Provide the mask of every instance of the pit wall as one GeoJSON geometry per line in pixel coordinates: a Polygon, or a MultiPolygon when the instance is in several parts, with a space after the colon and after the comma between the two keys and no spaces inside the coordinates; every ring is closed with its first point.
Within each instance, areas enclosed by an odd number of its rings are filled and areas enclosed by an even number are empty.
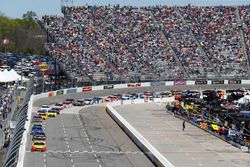
{"type": "Polygon", "coordinates": [[[113,107],[121,105],[135,104],[139,104],[152,103],[152,102],[161,104],[162,103],[168,102],[172,102],[174,101],[174,97],[170,97],[166,98],[155,98],[153,101],[149,100],[140,99],[121,101],[115,101],[107,104],[106,112],[107,110],[107,112],[112,118],[123,130],[133,141],[149,158],[157,167],[174,167],[174,165],[169,162],[166,157],[165,157],[153,146],[132,126],[116,111],[113,107]]]}
{"type": "MultiPolygon", "coordinates": [[[[60,95],[76,93],[86,93],[94,91],[109,89],[110,90],[115,89],[132,88],[149,87],[170,86],[179,86],[198,85],[196,86],[203,85],[214,85],[223,84],[227,85],[232,84],[250,84],[250,80],[201,80],[191,81],[178,80],[174,81],[163,81],[155,82],[135,83],[131,83],[112,85],[89,86],[80,87],[76,88],[71,88],[54,91],[47,92],[35,95],[32,95],[28,108],[28,118],[25,124],[26,131],[24,133],[19,151],[19,156],[17,164],[17,167],[21,167],[23,166],[25,151],[26,146],[27,142],[27,136],[29,129],[30,125],[31,115],[33,104],[36,101],[43,98],[52,97],[60,95]]],[[[131,102],[127,102],[123,101],[119,103],[129,103],[131,102]]]]}

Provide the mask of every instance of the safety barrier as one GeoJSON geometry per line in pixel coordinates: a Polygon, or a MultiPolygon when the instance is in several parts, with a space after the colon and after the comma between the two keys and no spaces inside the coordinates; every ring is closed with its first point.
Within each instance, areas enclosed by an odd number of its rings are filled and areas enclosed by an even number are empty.
{"type": "MultiPolygon", "coordinates": [[[[106,110],[107,112],[112,118],[126,133],[136,144],[149,158],[156,166],[161,167],[174,167],[174,165],[169,162],[166,157],[165,157],[153,146],[132,126],[112,107],[127,104],[141,104],[146,103],[145,101],[140,99],[137,99],[132,102],[131,100],[122,101],[124,102],[122,103],[118,101],[109,103],[108,102],[106,110]]],[[[160,103],[163,101],[167,102],[171,102],[174,101],[174,97],[170,97],[168,98],[158,98],[156,101],[152,100],[154,101],[149,100],[148,102],[151,103],[153,102],[160,103]]]]}

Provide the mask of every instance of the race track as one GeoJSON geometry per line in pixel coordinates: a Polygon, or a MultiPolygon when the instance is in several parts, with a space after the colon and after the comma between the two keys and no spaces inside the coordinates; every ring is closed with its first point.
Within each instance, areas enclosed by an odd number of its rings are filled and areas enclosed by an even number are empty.
{"type": "Polygon", "coordinates": [[[108,115],[105,110],[105,106],[101,105],[96,106],[86,107],[82,108],[79,107],[74,107],[69,109],[65,109],[62,114],[59,115],[55,118],[49,118],[46,122],[46,133],[47,137],[46,141],[47,145],[47,150],[45,153],[37,152],[30,152],[31,148],[31,135],[29,136],[26,150],[26,154],[24,162],[24,166],[45,167],[118,167],[131,167],[135,166],[142,167],[146,166],[149,167],[154,166],[150,160],[140,151],[130,139],[108,115]]]}
{"type": "MultiPolygon", "coordinates": [[[[28,137],[24,162],[24,166],[45,167],[90,167],[94,166],[101,167],[113,167],[111,166],[127,167],[131,166],[146,167],[154,166],[142,152],[137,147],[130,139],[110,117],[106,112],[104,105],[97,105],[99,106],[83,107],[85,108],[74,107],[66,110],[60,115],[55,118],[51,118],[46,121],[47,151],[44,153],[37,152],[33,153],[30,152],[31,146],[31,136],[28,137]]],[[[84,98],[98,96],[107,96],[113,93],[141,92],[148,91],[161,91],[175,89],[181,90],[188,89],[205,89],[203,90],[212,89],[233,89],[245,87],[250,89],[250,85],[195,85],[193,86],[176,86],[172,87],[170,86],[138,88],[95,91],[86,93],[82,93],[62,95],[56,97],[44,98],[35,102],[33,110],[36,111],[37,107],[43,104],[53,104],[57,102],[61,102],[67,98],[84,98]]]]}

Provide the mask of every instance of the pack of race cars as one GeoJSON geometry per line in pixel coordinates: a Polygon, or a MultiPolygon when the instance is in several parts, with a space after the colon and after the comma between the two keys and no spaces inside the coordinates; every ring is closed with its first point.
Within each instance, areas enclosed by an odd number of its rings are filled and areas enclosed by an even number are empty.
{"type": "Polygon", "coordinates": [[[163,92],[159,93],[153,92],[146,92],[142,93],[137,93],[117,94],[113,94],[109,96],[105,97],[97,97],[81,99],[76,99],[68,98],[61,103],[57,103],[52,106],[47,105],[43,105],[39,107],[35,115],[33,115],[32,122],[31,134],[32,136],[32,143],[31,152],[38,151],[45,152],[47,148],[46,147],[46,138],[44,122],[45,121],[50,117],[55,117],[60,114],[61,110],[65,108],[69,108],[73,106],[81,106],[97,104],[105,102],[109,102],[121,100],[143,99],[147,98],[149,99],[163,97],[168,97],[172,96],[172,92],[163,92]]]}

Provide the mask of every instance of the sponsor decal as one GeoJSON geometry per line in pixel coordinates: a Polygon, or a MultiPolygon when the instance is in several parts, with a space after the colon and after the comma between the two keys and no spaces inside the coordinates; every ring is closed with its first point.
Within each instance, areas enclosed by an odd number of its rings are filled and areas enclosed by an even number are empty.
{"type": "Polygon", "coordinates": [[[56,95],[63,95],[64,93],[64,91],[62,90],[58,90],[56,93],[56,95]]]}
{"type": "Polygon", "coordinates": [[[152,87],[157,86],[165,86],[165,82],[164,81],[161,81],[157,82],[151,82],[150,84],[152,87]]]}
{"type": "Polygon", "coordinates": [[[104,89],[113,89],[114,87],[114,85],[104,85],[104,89]]]}
{"type": "Polygon", "coordinates": [[[224,80],[212,80],[212,84],[224,84],[224,80]]]}
{"type": "Polygon", "coordinates": [[[48,95],[48,97],[53,97],[54,96],[54,92],[49,92],[48,95]]]}
{"type": "Polygon", "coordinates": [[[130,87],[141,87],[141,83],[128,83],[127,86],[130,87]]]}
{"type": "Polygon", "coordinates": [[[228,84],[241,84],[241,80],[228,80],[228,84]]]}
{"type": "Polygon", "coordinates": [[[178,86],[185,85],[186,85],[186,81],[178,80],[176,81],[174,81],[174,85],[178,85],[176,86],[180,85],[178,86]]]}
{"type": "Polygon", "coordinates": [[[205,80],[196,80],[195,83],[195,85],[202,85],[207,84],[207,81],[205,80]]]}
{"type": "Polygon", "coordinates": [[[86,87],[82,87],[82,92],[87,92],[92,91],[92,86],[84,86],[86,87]]]}
{"type": "Polygon", "coordinates": [[[72,89],[68,89],[66,90],[66,94],[76,93],[77,91],[78,90],[74,88],[72,89]]]}

